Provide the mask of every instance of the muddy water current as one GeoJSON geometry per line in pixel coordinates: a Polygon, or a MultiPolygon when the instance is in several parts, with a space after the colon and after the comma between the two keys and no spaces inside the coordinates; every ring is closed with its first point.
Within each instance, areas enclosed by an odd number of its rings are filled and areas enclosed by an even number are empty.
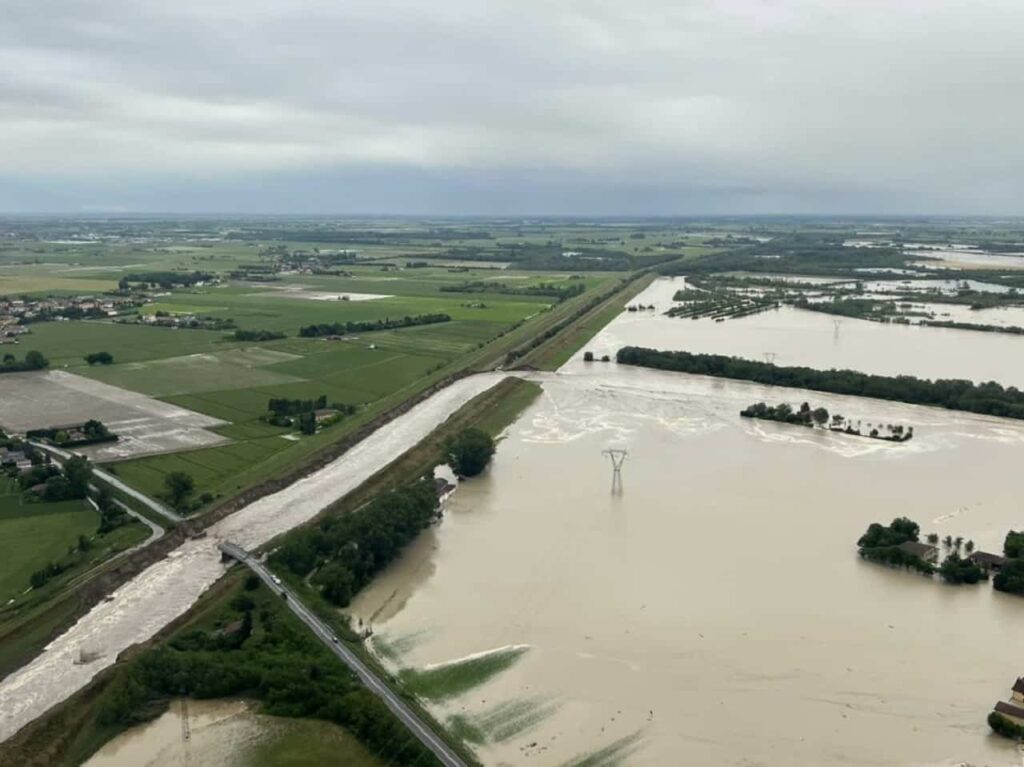
{"type": "MultiPolygon", "coordinates": [[[[991,735],[984,718],[1024,668],[1017,636],[1024,630],[1024,601],[983,585],[960,588],[859,560],[854,543],[869,523],[907,514],[927,532],[973,540],[981,550],[999,551],[1006,529],[1021,526],[1019,467],[1024,456],[1024,424],[939,410],[593,363],[573,359],[544,388],[544,393],[508,431],[487,474],[459,486],[444,521],[357,599],[353,615],[374,627],[374,645],[391,668],[452,669],[452,682],[466,659],[528,647],[505,669],[465,691],[434,697],[429,705],[439,718],[472,735],[485,764],[563,765],[588,756],[596,764],[665,765],[1022,765],[1014,745],[991,735]],[[737,417],[739,409],[755,401],[817,404],[864,423],[913,425],[913,441],[896,444],[737,417]],[[621,493],[612,493],[608,447],[626,448],[621,493]]],[[[589,346],[597,353],[611,352],[624,342],[692,349],[680,339],[699,322],[623,314],[589,346]]],[[[881,335],[871,359],[881,368],[932,375],[948,363],[905,356],[885,345],[881,335]]],[[[790,346],[790,355],[815,365],[834,352],[831,322],[822,335],[811,314],[811,331],[790,346]]],[[[709,351],[729,351],[709,340],[715,332],[741,350],[743,320],[702,329],[709,351]]],[[[962,335],[942,334],[953,359],[962,335]]],[[[1019,359],[1001,369],[1009,375],[1024,372],[1019,359]]],[[[765,319],[747,324],[755,335],[765,319]]]]}

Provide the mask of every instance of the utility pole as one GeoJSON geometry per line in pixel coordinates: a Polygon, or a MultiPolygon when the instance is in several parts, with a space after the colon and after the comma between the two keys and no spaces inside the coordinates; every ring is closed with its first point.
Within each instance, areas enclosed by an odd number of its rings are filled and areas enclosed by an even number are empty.
{"type": "Polygon", "coordinates": [[[612,494],[617,495],[622,493],[622,487],[621,468],[628,454],[627,450],[623,449],[609,449],[604,450],[602,454],[609,457],[612,463],[613,470],[612,485],[612,494]]]}

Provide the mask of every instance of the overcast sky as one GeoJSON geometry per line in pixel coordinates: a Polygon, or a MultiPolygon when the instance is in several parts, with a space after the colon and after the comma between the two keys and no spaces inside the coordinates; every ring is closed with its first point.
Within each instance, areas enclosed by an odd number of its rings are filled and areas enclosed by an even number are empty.
{"type": "Polygon", "coordinates": [[[258,0],[4,0],[0,25],[0,211],[347,213],[679,214],[792,212],[1024,214],[1024,0],[258,0]]]}

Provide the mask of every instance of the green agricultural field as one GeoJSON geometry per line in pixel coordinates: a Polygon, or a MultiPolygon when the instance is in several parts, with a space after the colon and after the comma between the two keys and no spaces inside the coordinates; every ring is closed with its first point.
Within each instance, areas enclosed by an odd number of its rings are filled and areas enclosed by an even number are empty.
{"type": "Polygon", "coordinates": [[[85,501],[71,501],[56,503],[25,503],[13,482],[5,478],[0,480],[0,605],[29,589],[29,578],[32,573],[65,555],[70,547],[75,545],[80,535],[90,537],[95,534],[100,517],[85,501]]]}
{"type": "Polygon", "coordinates": [[[221,351],[227,346],[224,333],[200,330],[186,330],[117,324],[105,321],[39,322],[30,326],[31,333],[23,337],[18,352],[31,349],[39,350],[50,360],[51,368],[89,368],[83,357],[90,352],[107,351],[113,354],[116,363],[135,362],[181,356],[196,353],[221,351]]]}
{"type": "Polygon", "coordinates": [[[38,350],[50,359],[51,366],[163,400],[226,421],[215,430],[232,442],[211,448],[140,458],[112,466],[123,478],[146,492],[160,494],[168,471],[186,471],[196,479],[196,494],[227,496],[261,479],[283,472],[424,387],[478,360],[494,362],[591,296],[613,284],[628,266],[663,260],[668,250],[678,258],[704,241],[673,224],[552,224],[385,221],[228,221],[50,222],[24,225],[24,236],[0,243],[0,279],[35,280],[26,287],[57,291],[70,286],[111,287],[128,274],[205,271],[218,275],[221,283],[176,289],[152,288],[141,314],[202,315],[232,321],[240,330],[281,332],[287,337],[258,343],[235,341],[232,331],[177,329],[102,320],[36,323],[16,351],[38,350]],[[314,400],[324,395],[329,403],[358,406],[357,414],[313,437],[262,422],[271,398],[314,400]],[[319,324],[373,321],[445,313],[450,322],[353,334],[342,341],[299,337],[300,327],[319,324]],[[562,304],[553,296],[525,295],[520,291],[542,285],[564,288],[584,287],[585,293],[562,304]],[[347,254],[324,270],[274,260],[343,252],[347,254]],[[100,350],[114,355],[114,365],[89,367],[82,357],[100,350]],[[442,289],[482,282],[487,287],[467,293],[442,289]],[[617,274],[599,270],[604,264],[615,264],[617,274]]]}

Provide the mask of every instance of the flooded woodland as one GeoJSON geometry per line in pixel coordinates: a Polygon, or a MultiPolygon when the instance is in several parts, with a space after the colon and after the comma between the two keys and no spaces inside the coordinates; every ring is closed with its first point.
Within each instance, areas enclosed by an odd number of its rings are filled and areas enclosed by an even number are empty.
{"type": "MultiPolygon", "coordinates": [[[[1019,650],[1011,639],[1024,627],[1024,601],[984,586],[958,587],[861,561],[854,543],[870,522],[908,515],[926,532],[971,538],[981,550],[999,551],[1007,529],[1019,525],[1018,467],[1024,446],[1024,424],[942,410],[580,361],[577,357],[544,384],[544,393],[508,431],[487,474],[459,487],[444,519],[356,600],[352,613],[373,628],[377,654],[427,699],[436,715],[474,743],[485,764],[1020,765],[1014,746],[990,734],[985,717],[1019,673],[1019,650]],[[760,400],[819,405],[854,420],[913,425],[916,438],[901,445],[737,417],[739,409],[760,400]],[[612,493],[608,447],[628,449],[621,493],[612,493]]],[[[651,312],[623,314],[588,346],[599,356],[630,344],[758,357],[773,349],[781,364],[842,365],[879,373],[966,377],[1024,384],[1018,337],[845,321],[836,336],[830,317],[785,310],[723,323],[670,319],[651,312]]],[[[665,280],[639,299],[663,306],[675,289],[665,280]]]]}

